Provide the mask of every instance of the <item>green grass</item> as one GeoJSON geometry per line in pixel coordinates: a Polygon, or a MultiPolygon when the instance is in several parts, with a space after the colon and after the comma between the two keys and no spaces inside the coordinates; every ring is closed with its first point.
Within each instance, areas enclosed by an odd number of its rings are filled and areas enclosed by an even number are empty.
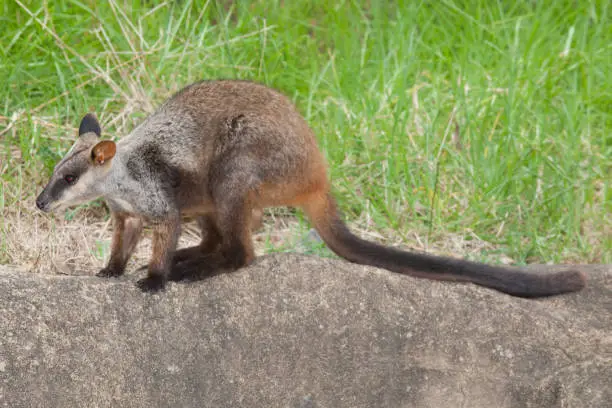
{"type": "Polygon", "coordinates": [[[475,253],[458,255],[496,262],[502,255],[518,262],[612,262],[612,9],[607,1],[451,1],[426,2],[350,1],[333,2],[281,1],[171,1],[166,3],[111,0],[107,2],[58,0],[52,2],[7,0],[0,5],[0,152],[2,185],[0,193],[0,263],[11,259],[6,241],[13,238],[1,227],[17,209],[33,212],[31,202],[50,173],[54,163],[70,145],[83,112],[94,110],[103,121],[106,137],[121,137],[168,95],[194,80],[219,77],[249,79],[266,83],[290,95],[311,124],[328,159],[334,188],[349,222],[363,231],[375,231],[396,242],[448,249],[448,240],[486,242],[475,253]]]}

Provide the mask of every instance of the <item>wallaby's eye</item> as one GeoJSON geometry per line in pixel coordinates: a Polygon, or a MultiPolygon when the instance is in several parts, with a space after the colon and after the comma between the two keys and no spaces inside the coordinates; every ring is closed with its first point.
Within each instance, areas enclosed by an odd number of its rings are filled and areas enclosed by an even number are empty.
{"type": "Polygon", "coordinates": [[[71,185],[75,183],[77,181],[77,177],[69,174],[64,177],[64,179],[67,183],[71,185]]]}

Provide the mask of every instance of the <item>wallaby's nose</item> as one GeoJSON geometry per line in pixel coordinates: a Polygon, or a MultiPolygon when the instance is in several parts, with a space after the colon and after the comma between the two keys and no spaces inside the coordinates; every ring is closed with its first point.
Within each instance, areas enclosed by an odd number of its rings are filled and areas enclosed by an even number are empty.
{"type": "Polygon", "coordinates": [[[39,196],[36,200],[36,204],[37,208],[43,211],[45,211],[45,208],[46,204],[44,200],[39,196]]]}

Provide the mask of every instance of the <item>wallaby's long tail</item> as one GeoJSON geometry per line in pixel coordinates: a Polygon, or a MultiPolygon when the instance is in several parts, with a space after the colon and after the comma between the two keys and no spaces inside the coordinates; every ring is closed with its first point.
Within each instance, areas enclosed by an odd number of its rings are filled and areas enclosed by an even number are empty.
{"type": "Polygon", "coordinates": [[[402,274],[431,279],[470,282],[497,290],[514,296],[530,298],[549,296],[578,291],[584,287],[586,279],[583,273],[576,270],[567,270],[554,273],[536,274],[511,268],[499,267],[463,260],[402,251],[364,240],[351,233],[340,217],[335,201],[329,193],[317,194],[302,206],[313,223],[317,231],[324,241],[335,253],[351,262],[379,267],[402,274]]]}

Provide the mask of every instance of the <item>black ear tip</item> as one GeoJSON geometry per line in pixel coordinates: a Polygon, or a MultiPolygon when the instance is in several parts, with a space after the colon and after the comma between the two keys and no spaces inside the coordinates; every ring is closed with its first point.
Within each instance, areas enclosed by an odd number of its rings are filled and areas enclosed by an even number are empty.
{"type": "Polygon", "coordinates": [[[101,130],[100,125],[95,115],[91,113],[87,113],[83,118],[79,127],[79,136],[86,133],[91,132],[95,133],[97,136],[101,136],[101,130]]]}

